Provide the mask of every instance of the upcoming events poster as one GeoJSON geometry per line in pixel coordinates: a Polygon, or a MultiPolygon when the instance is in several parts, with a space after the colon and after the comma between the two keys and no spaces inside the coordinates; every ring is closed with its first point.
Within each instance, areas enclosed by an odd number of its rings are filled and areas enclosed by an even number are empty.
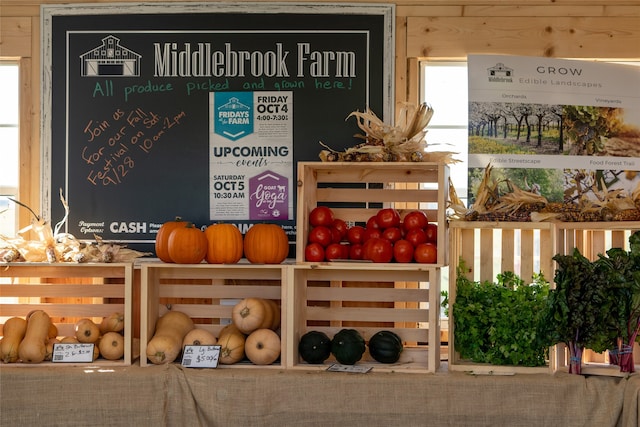
{"type": "Polygon", "coordinates": [[[583,197],[593,198],[607,190],[624,189],[629,195],[640,184],[640,67],[591,61],[530,57],[485,55],[470,55],[468,59],[469,87],[469,199],[472,204],[485,168],[489,163],[493,166],[492,177],[497,180],[508,179],[520,188],[540,193],[551,202],[576,202],[583,197]]]}
{"type": "Polygon", "coordinates": [[[238,220],[251,220],[260,221],[293,219],[292,175],[293,167],[293,93],[289,91],[261,91],[257,92],[215,92],[210,94],[210,217],[211,221],[238,220]]]}

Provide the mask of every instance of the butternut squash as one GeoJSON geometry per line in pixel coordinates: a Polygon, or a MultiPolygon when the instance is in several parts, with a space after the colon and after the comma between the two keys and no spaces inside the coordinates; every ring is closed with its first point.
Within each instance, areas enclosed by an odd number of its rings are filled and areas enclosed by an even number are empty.
{"type": "Polygon", "coordinates": [[[183,348],[187,345],[214,345],[218,342],[215,336],[207,330],[199,328],[195,328],[187,333],[183,341],[183,348]]]}
{"type": "Polygon", "coordinates": [[[148,359],[154,364],[165,364],[170,363],[176,360],[182,349],[182,344],[186,334],[194,328],[193,320],[184,313],[177,311],[170,311],[158,319],[156,326],[155,333],[151,339],[147,344],[146,354],[148,359]]]}
{"type": "Polygon", "coordinates": [[[46,350],[45,361],[51,361],[53,357],[53,348],[56,343],[60,343],[60,340],[57,338],[49,338],[46,345],[46,350]]]}
{"type": "Polygon", "coordinates": [[[100,354],[104,359],[111,360],[116,360],[121,359],[124,355],[124,337],[118,332],[111,331],[104,334],[101,338],[99,344],[99,350],[100,354]]]}
{"type": "Polygon", "coordinates": [[[115,312],[110,315],[106,317],[104,317],[99,326],[100,333],[103,335],[109,332],[120,332],[124,330],[124,322],[125,318],[123,313],[119,312],[115,312]]]}
{"type": "Polygon", "coordinates": [[[280,355],[281,351],[281,342],[280,338],[275,331],[265,328],[252,332],[246,339],[245,346],[245,353],[248,359],[253,363],[257,365],[269,365],[276,361],[280,355]]]}
{"type": "MultiPolygon", "coordinates": [[[[261,298],[249,297],[243,299],[232,308],[232,321],[241,332],[245,334],[249,334],[257,329],[261,328],[265,322],[265,318],[267,314],[268,307],[261,298]]],[[[272,319],[268,318],[269,325],[272,319]]]]}
{"type": "Polygon", "coordinates": [[[17,362],[19,358],[18,354],[19,346],[25,335],[27,326],[27,321],[20,317],[12,317],[6,321],[3,327],[3,337],[0,346],[0,359],[5,363],[13,363],[17,362]]]}
{"type": "Polygon", "coordinates": [[[88,318],[84,318],[77,321],[75,325],[75,335],[80,343],[96,343],[100,336],[100,331],[98,325],[88,318]]]}
{"type": "Polygon", "coordinates": [[[46,344],[48,340],[48,333],[50,328],[51,320],[48,314],[40,309],[31,313],[28,318],[25,335],[19,346],[19,358],[24,363],[38,363],[43,362],[46,356],[46,344]]]}
{"type": "Polygon", "coordinates": [[[239,332],[230,332],[222,334],[218,339],[218,343],[221,347],[219,355],[219,363],[224,364],[234,364],[244,359],[245,353],[244,346],[245,348],[245,335],[239,332]]]}
{"type": "Polygon", "coordinates": [[[48,338],[56,338],[58,335],[58,329],[56,325],[52,322],[51,322],[49,327],[48,334],[48,338]]]}
{"type": "Polygon", "coordinates": [[[269,299],[266,299],[265,301],[269,306],[270,304],[273,314],[273,320],[270,326],[266,326],[269,328],[275,331],[276,330],[280,327],[281,319],[281,312],[280,308],[277,303],[273,300],[269,299]]]}

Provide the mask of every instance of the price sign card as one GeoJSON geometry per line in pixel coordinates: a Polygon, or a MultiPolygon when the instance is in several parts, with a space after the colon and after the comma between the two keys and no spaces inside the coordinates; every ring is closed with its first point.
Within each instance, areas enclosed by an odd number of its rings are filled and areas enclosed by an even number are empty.
{"type": "Polygon", "coordinates": [[[87,363],[93,362],[94,352],[94,343],[55,343],[53,347],[52,362],[57,363],[70,363],[74,362],[78,363],[89,362],[87,363]]]}
{"type": "Polygon", "coordinates": [[[184,349],[181,363],[183,367],[196,368],[216,368],[218,365],[219,356],[221,348],[221,345],[186,345],[184,349]]]}
{"type": "Polygon", "coordinates": [[[327,369],[327,371],[332,372],[337,372],[360,373],[365,373],[369,372],[372,368],[370,367],[359,365],[351,365],[335,364],[331,364],[327,369]]]}

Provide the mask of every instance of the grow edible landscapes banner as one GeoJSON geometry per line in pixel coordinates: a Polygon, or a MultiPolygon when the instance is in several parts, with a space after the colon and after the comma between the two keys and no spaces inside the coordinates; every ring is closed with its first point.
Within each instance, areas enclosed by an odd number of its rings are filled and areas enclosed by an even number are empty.
{"type": "Polygon", "coordinates": [[[469,55],[468,60],[469,84],[469,205],[473,204],[478,185],[488,164],[492,165],[492,179],[508,180],[523,189],[539,193],[550,202],[578,202],[582,197],[595,198],[604,191],[621,189],[631,194],[640,184],[640,67],[583,60],[567,60],[550,58],[488,55],[469,55]]]}

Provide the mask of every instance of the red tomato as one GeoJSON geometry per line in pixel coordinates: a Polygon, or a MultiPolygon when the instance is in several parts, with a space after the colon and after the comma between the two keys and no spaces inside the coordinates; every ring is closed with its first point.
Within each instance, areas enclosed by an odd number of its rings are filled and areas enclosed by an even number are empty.
{"type": "Polygon", "coordinates": [[[325,257],[324,247],[318,243],[309,243],[305,248],[305,260],[309,262],[320,262],[324,261],[325,257]]]}
{"type": "Polygon", "coordinates": [[[414,255],[416,262],[421,263],[428,263],[432,264],[437,262],[437,246],[432,243],[422,243],[415,248],[414,255]]]}
{"type": "Polygon", "coordinates": [[[370,229],[376,229],[381,227],[377,221],[377,217],[378,216],[374,215],[367,220],[365,228],[370,229]]]}
{"type": "Polygon", "coordinates": [[[324,226],[317,226],[312,229],[309,233],[308,239],[309,243],[320,243],[323,247],[327,247],[332,241],[332,232],[328,227],[324,226]]]}
{"type": "Polygon", "coordinates": [[[325,260],[331,261],[341,259],[345,259],[344,246],[346,246],[339,243],[332,243],[325,248],[325,260]]]}
{"type": "Polygon", "coordinates": [[[437,244],[437,240],[438,230],[437,225],[433,223],[429,223],[425,229],[425,233],[427,238],[427,242],[437,244]]]}
{"type": "Polygon", "coordinates": [[[356,244],[351,244],[349,250],[349,259],[357,260],[361,260],[364,259],[363,256],[363,245],[359,243],[354,243],[356,244]]]}
{"type": "Polygon", "coordinates": [[[332,236],[332,242],[335,243],[339,243],[342,241],[342,237],[340,231],[336,228],[332,226],[331,225],[330,229],[332,236]]]}
{"type": "Polygon", "coordinates": [[[332,224],[332,228],[336,229],[339,232],[341,240],[345,239],[347,235],[348,227],[347,223],[343,220],[338,218],[335,218],[332,224]]]}
{"type": "Polygon", "coordinates": [[[363,243],[363,239],[365,230],[364,226],[354,225],[347,230],[347,240],[352,244],[359,244],[363,243]]]}
{"type": "Polygon", "coordinates": [[[332,210],[328,207],[324,206],[316,206],[310,213],[309,218],[309,222],[313,227],[320,226],[331,226],[334,220],[334,214],[332,210]]]}
{"type": "Polygon", "coordinates": [[[373,261],[375,263],[386,263],[390,262],[393,258],[393,245],[387,240],[383,238],[372,238],[367,241],[363,244],[364,259],[373,261]]]}
{"type": "Polygon", "coordinates": [[[396,262],[403,263],[409,263],[413,261],[414,253],[414,246],[407,240],[402,239],[397,241],[396,241],[393,247],[394,258],[396,262]]]}
{"type": "Polygon", "coordinates": [[[418,210],[414,210],[407,213],[403,220],[402,225],[403,229],[406,231],[416,228],[424,229],[428,224],[428,219],[426,215],[423,211],[418,210]]]}
{"type": "Polygon", "coordinates": [[[342,243],[341,246],[343,250],[342,259],[349,259],[350,257],[350,252],[351,244],[347,243],[342,243]]]}
{"type": "Polygon", "coordinates": [[[419,228],[413,228],[415,229],[408,230],[403,238],[412,243],[414,247],[418,246],[420,244],[427,242],[427,238],[426,234],[424,230],[419,228]]]}
{"type": "Polygon", "coordinates": [[[388,240],[392,243],[396,242],[402,238],[402,231],[397,227],[389,227],[382,232],[382,237],[388,240]]]}
{"type": "Polygon", "coordinates": [[[376,216],[376,221],[381,228],[385,229],[391,227],[398,227],[400,224],[400,217],[399,213],[396,209],[390,208],[384,208],[379,210],[376,216]]]}
{"type": "Polygon", "coordinates": [[[378,228],[366,228],[363,234],[363,245],[367,241],[372,238],[378,238],[382,237],[382,230],[378,228]]]}

